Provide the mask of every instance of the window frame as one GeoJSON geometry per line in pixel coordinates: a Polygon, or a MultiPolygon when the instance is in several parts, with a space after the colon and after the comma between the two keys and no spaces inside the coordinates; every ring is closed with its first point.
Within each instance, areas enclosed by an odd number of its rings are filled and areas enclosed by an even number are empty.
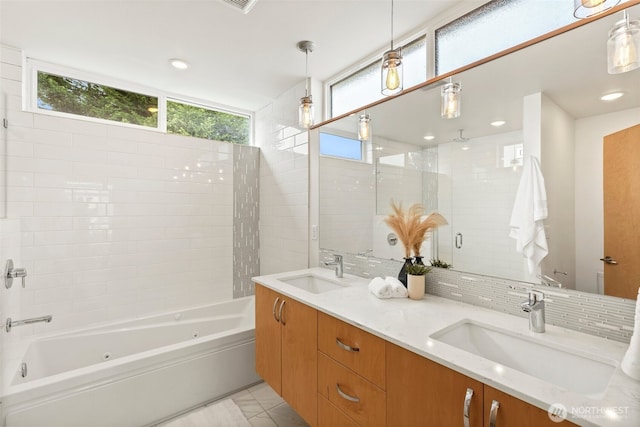
{"type": "Polygon", "coordinates": [[[158,132],[167,134],[167,101],[177,102],[197,107],[249,118],[249,140],[247,145],[254,146],[255,141],[254,132],[254,124],[255,114],[252,112],[228,106],[177,94],[136,84],[94,73],[55,64],[25,56],[23,63],[23,111],[57,117],[74,119],[97,123],[158,132]],[[139,125],[51,110],[42,109],[37,107],[38,87],[38,72],[46,73],[89,82],[110,87],[121,90],[158,98],[158,125],[154,127],[139,125]]]}
{"type": "Polygon", "coordinates": [[[318,132],[318,153],[320,157],[342,160],[360,163],[371,163],[367,161],[367,143],[360,140],[356,138],[351,134],[337,130],[333,130],[330,132],[325,131],[323,132],[318,132]],[[320,134],[322,133],[331,135],[359,142],[360,146],[360,159],[356,159],[333,155],[321,154],[321,138],[320,134]]]}

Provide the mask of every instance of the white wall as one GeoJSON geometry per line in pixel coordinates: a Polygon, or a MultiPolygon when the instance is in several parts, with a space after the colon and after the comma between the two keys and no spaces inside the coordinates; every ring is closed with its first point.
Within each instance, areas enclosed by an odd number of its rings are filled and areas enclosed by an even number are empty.
{"type": "MultiPolygon", "coordinates": [[[[299,97],[304,96],[304,81],[283,94],[275,101],[255,114],[256,143],[261,148],[260,179],[260,274],[269,274],[283,271],[307,268],[309,261],[308,237],[309,233],[309,182],[308,131],[297,127],[299,97]]],[[[316,107],[316,123],[322,106],[319,84],[313,82],[312,87],[313,100],[316,107]]]]}
{"type": "Polygon", "coordinates": [[[615,113],[590,117],[576,120],[575,125],[575,186],[576,190],[575,203],[576,219],[575,223],[576,237],[576,282],[578,290],[589,292],[596,292],[596,279],[597,273],[603,271],[603,264],[598,260],[604,256],[603,201],[602,151],[603,137],[615,132],[640,123],[640,107],[615,113]]]}
{"type": "Polygon", "coordinates": [[[21,111],[21,53],[2,46],[2,84],[8,104],[8,217],[19,220],[21,246],[6,248],[1,259],[22,257],[18,266],[28,270],[26,289],[15,287],[9,291],[20,295],[19,302],[6,307],[3,314],[17,319],[52,314],[53,323],[21,327],[11,332],[12,336],[28,336],[120,318],[202,304],[232,297],[233,156],[230,144],[137,129],[21,111]]]}
{"type": "Polygon", "coordinates": [[[574,182],[571,178],[574,174],[574,119],[548,97],[543,95],[541,107],[541,151],[540,162],[546,185],[548,212],[548,217],[545,221],[545,230],[549,252],[540,265],[542,273],[561,283],[563,287],[575,289],[574,192],[574,182]]]}

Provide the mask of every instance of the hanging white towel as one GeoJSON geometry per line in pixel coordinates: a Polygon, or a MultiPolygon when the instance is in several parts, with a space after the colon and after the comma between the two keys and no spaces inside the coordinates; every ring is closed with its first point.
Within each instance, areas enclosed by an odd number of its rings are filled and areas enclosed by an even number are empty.
{"type": "Polygon", "coordinates": [[[547,218],[547,202],[545,186],[538,159],[530,155],[525,161],[510,221],[510,237],[516,239],[516,251],[527,258],[529,273],[534,274],[537,267],[548,252],[543,220],[547,218]]]}

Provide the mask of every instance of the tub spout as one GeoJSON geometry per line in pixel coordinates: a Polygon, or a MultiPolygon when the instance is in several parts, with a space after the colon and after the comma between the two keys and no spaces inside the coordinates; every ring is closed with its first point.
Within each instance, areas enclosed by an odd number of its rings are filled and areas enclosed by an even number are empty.
{"type": "Polygon", "coordinates": [[[13,327],[29,324],[42,322],[49,323],[52,321],[52,315],[47,315],[45,316],[30,318],[22,320],[12,320],[11,317],[7,318],[5,326],[6,332],[10,332],[13,327]]]}

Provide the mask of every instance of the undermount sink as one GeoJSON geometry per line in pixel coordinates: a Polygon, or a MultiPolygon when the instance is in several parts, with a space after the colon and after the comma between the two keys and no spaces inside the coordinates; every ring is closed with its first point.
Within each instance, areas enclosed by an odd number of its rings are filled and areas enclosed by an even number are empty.
{"type": "Polygon", "coordinates": [[[616,364],[613,360],[601,359],[596,356],[580,354],[569,349],[561,348],[501,329],[467,320],[463,320],[431,335],[432,339],[437,340],[539,379],[554,384],[567,390],[583,394],[596,399],[603,397],[612,375],[616,369],[616,364]]]}
{"type": "Polygon", "coordinates": [[[284,282],[306,291],[317,294],[344,288],[346,286],[335,281],[310,273],[293,276],[278,279],[283,282],[284,282]]]}

